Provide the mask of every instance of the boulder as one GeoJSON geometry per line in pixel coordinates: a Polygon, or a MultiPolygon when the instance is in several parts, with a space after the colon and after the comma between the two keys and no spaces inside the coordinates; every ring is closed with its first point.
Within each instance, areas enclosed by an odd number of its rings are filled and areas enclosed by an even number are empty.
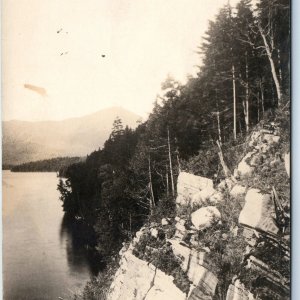
{"type": "Polygon", "coordinates": [[[279,230],[274,220],[275,211],[273,202],[270,195],[261,193],[258,189],[250,189],[247,193],[245,199],[245,204],[239,216],[239,223],[245,226],[247,226],[255,229],[264,231],[271,234],[278,234],[279,230]]]}
{"type": "Polygon", "coordinates": [[[186,226],[185,228],[184,223],[180,222],[177,222],[175,226],[177,230],[184,232],[186,232],[186,226]]]}
{"type": "Polygon", "coordinates": [[[238,167],[237,169],[238,173],[241,177],[245,177],[249,176],[253,173],[254,169],[254,167],[249,165],[250,164],[246,161],[250,159],[251,159],[254,154],[256,154],[256,151],[251,151],[244,157],[238,165],[238,167]]]}
{"type": "Polygon", "coordinates": [[[150,231],[152,237],[157,238],[158,236],[158,230],[156,228],[152,228],[150,231]]]}
{"type": "Polygon", "coordinates": [[[270,144],[270,145],[274,143],[278,143],[280,139],[280,136],[275,135],[266,133],[266,134],[263,135],[263,141],[266,143],[270,144]]]}
{"type": "Polygon", "coordinates": [[[168,219],[164,218],[161,220],[161,224],[164,226],[171,224],[170,223],[168,219]]]}
{"type": "Polygon", "coordinates": [[[237,184],[231,189],[230,194],[232,197],[237,198],[245,194],[246,192],[246,187],[245,187],[241,185],[237,184]]]}
{"type": "Polygon", "coordinates": [[[213,188],[213,181],[210,179],[203,177],[184,172],[180,172],[177,182],[177,196],[176,203],[179,205],[188,205],[194,195],[203,190],[212,190],[213,188]]]}
{"type": "Polygon", "coordinates": [[[192,223],[196,228],[196,229],[200,230],[211,226],[215,220],[219,220],[221,217],[221,215],[219,211],[216,207],[212,206],[206,206],[208,207],[203,207],[199,209],[191,214],[191,219],[192,223]]]}

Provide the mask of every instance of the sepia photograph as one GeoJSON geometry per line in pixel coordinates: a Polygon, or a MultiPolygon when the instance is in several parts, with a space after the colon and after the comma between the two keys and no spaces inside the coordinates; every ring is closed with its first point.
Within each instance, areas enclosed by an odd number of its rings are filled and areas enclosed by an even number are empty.
{"type": "Polygon", "coordinates": [[[291,98],[291,0],[2,0],[2,55],[2,300],[291,300],[291,98]]]}

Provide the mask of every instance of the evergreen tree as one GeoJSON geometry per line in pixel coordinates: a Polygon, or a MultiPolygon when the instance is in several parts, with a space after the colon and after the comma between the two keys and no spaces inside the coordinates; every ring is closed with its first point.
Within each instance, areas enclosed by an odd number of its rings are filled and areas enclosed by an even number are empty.
{"type": "Polygon", "coordinates": [[[117,116],[113,123],[113,126],[111,135],[111,139],[113,140],[120,136],[124,134],[124,128],[122,122],[122,120],[117,116]]]}

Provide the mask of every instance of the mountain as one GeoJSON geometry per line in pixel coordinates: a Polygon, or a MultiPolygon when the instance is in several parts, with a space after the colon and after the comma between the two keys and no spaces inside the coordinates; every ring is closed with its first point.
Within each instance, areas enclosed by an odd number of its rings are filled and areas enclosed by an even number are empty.
{"type": "Polygon", "coordinates": [[[3,164],[16,164],[62,156],[84,156],[97,149],[102,146],[111,132],[113,121],[117,116],[121,118],[124,126],[128,125],[128,127],[135,128],[140,117],[138,115],[119,107],[111,107],[82,117],[65,119],[60,121],[41,121],[37,122],[21,121],[15,120],[2,122],[2,137],[3,164]]]}

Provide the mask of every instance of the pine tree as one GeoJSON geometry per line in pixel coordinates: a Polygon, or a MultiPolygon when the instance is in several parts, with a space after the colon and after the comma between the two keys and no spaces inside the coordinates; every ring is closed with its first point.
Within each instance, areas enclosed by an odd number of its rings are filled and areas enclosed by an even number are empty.
{"type": "Polygon", "coordinates": [[[113,126],[111,135],[111,139],[114,140],[118,137],[123,135],[124,133],[124,128],[122,122],[122,120],[117,116],[113,123],[113,126]]]}

